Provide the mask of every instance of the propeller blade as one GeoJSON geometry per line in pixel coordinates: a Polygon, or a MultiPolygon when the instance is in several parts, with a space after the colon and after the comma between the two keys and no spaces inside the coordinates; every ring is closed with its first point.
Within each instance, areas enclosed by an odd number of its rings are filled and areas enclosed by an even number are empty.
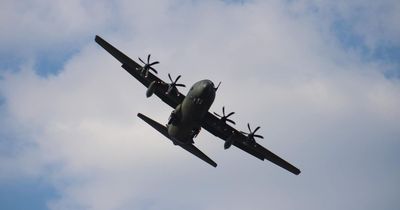
{"type": "Polygon", "coordinates": [[[260,126],[258,126],[253,132],[253,133],[257,133],[255,132],[260,129],[260,126]]]}
{"type": "Polygon", "coordinates": [[[183,84],[175,84],[175,86],[180,87],[187,87],[183,84]]]}
{"type": "Polygon", "coordinates": [[[242,131],[239,132],[245,135],[249,135],[250,134],[242,131]]]}
{"type": "Polygon", "coordinates": [[[180,79],[181,75],[179,75],[175,80],[174,84],[175,83],[176,85],[176,82],[180,79]]]}
{"type": "Polygon", "coordinates": [[[143,64],[147,64],[139,57],[138,58],[143,64]]]}
{"type": "Polygon", "coordinates": [[[153,71],[157,74],[158,74],[157,70],[153,69],[155,68],[149,67],[149,69],[153,71]]]}
{"type": "Polygon", "coordinates": [[[250,133],[252,133],[249,123],[247,123],[247,127],[248,127],[250,133]]]}
{"type": "Polygon", "coordinates": [[[149,54],[147,58],[147,65],[149,63],[151,54],[149,54]]]}
{"type": "Polygon", "coordinates": [[[234,114],[236,112],[232,112],[230,113],[226,116],[227,118],[234,114]]]}
{"type": "Polygon", "coordinates": [[[230,119],[226,119],[226,121],[231,123],[235,125],[237,124],[232,120],[230,119]]]}
{"type": "Polygon", "coordinates": [[[161,63],[158,61],[154,61],[156,62],[152,62],[151,64],[148,65],[150,66],[155,65],[161,63]]]}
{"type": "Polygon", "coordinates": [[[170,74],[168,72],[168,76],[171,82],[173,82],[173,81],[170,74]]]}
{"type": "Polygon", "coordinates": [[[254,137],[258,137],[259,138],[264,139],[264,137],[260,135],[255,134],[254,137]]]}
{"type": "Polygon", "coordinates": [[[216,116],[221,117],[223,117],[218,114],[219,113],[213,112],[216,116]]]}

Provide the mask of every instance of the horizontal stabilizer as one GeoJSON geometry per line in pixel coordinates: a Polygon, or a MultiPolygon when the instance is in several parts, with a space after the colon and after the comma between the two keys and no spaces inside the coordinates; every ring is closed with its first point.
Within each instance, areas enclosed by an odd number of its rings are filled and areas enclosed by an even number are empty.
{"type": "Polygon", "coordinates": [[[211,159],[200,150],[192,144],[187,144],[185,145],[180,145],[182,148],[189,152],[198,157],[204,161],[208,163],[214,167],[217,167],[217,164],[211,159]]]}
{"type": "Polygon", "coordinates": [[[153,127],[155,129],[165,136],[166,138],[170,139],[169,136],[167,128],[164,126],[155,121],[140,113],[139,112],[137,116],[153,127]]]}
{"type": "MultiPolygon", "coordinates": [[[[184,149],[189,152],[206,162],[215,167],[218,165],[211,159],[196,147],[192,144],[181,144],[183,145],[177,144],[184,149]]],[[[164,126],[155,121],[140,113],[138,113],[138,117],[140,118],[150,125],[166,137],[172,141],[172,140],[169,136],[167,128],[164,126]]]]}

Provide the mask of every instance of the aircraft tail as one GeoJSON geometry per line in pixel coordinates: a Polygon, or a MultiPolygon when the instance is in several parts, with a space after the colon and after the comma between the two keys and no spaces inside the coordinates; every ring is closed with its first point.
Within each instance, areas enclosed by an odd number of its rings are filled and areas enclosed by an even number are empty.
{"type": "MultiPolygon", "coordinates": [[[[191,153],[216,168],[217,164],[200,150],[192,144],[182,144],[184,145],[177,144],[181,147],[187,151],[191,153]]],[[[168,133],[168,129],[164,126],[146,116],[140,113],[139,112],[137,116],[143,120],[147,123],[166,137],[172,141],[168,133]]]]}

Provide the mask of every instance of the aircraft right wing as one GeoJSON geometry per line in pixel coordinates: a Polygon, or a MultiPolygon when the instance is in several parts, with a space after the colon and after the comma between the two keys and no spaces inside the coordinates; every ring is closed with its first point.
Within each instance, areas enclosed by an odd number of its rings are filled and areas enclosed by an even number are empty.
{"type": "Polygon", "coordinates": [[[259,144],[255,142],[254,143],[250,143],[245,135],[238,131],[215,116],[209,112],[205,116],[205,117],[202,123],[202,127],[214,135],[226,141],[226,146],[231,144],[258,158],[262,160],[266,159],[279,166],[287,170],[296,175],[300,174],[300,170],[294,166],[270,151],[259,144]]]}

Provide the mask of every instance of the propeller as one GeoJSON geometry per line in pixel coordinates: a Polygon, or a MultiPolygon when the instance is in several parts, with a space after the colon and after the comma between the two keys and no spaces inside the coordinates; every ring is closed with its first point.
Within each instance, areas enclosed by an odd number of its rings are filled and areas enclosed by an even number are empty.
{"type": "Polygon", "coordinates": [[[217,116],[220,117],[220,120],[225,123],[228,122],[233,123],[231,124],[235,124],[235,122],[233,120],[229,119],[228,118],[234,114],[236,113],[234,112],[232,112],[227,115],[225,113],[225,108],[223,105],[222,110],[222,116],[215,112],[213,113],[217,116]]]}
{"type": "Polygon", "coordinates": [[[160,63],[161,62],[157,61],[150,63],[150,59],[151,55],[150,53],[147,58],[147,63],[145,62],[139,57],[139,59],[144,65],[141,70],[142,75],[144,72],[145,76],[146,78],[148,75],[149,70],[151,70],[155,73],[157,74],[158,73],[152,66],[160,63]]]}
{"type": "Polygon", "coordinates": [[[168,89],[166,93],[168,96],[173,90],[177,90],[176,86],[177,87],[187,87],[183,84],[178,84],[177,82],[181,77],[181,75],[179,75],[174,81],[172,78],[170,74],[168,72],[168,76],[171,82],[171,83],[168,84],[168,89]]]}
{"type": "Polygon", "coordinates": [[[258,138],[264,139],[264,137],[260,135],[255,134],[260,128],[260,126],[259,126],[253,131],[252,131],[249,123],[247,123],[247,128],[248,126],[249,133],[243,132],[241,130],[241,133],[247,135],[248,140],[255,143],[255,137],[258,138]]]}

